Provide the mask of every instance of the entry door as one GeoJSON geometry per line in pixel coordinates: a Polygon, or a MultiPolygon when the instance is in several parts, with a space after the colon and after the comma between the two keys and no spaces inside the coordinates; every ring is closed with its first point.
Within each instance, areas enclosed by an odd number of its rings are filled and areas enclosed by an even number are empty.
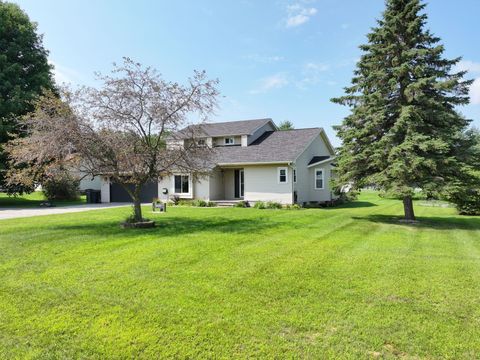
{"type": "Polygon", "coordinates": [[[242,169],[236,169],[235,171],[234,184],[235,188],[234,189],[234,197],[237,198],[243,198],[244,196],[244,170],[242,169]]]}

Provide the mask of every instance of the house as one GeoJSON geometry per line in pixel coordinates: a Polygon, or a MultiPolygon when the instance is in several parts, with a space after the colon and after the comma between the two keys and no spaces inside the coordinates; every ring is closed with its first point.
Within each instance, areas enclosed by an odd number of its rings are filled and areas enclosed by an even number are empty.
{"type": "MultiPolygon", "coordinates": [[[[185,172],[162,177],[159,182],[150,184],[143,189],[142,200],[148,202],[154,197],[166,199],[175,195],[184,199],[202,199],[212,201],[226,201],[243,200],[253,203],[260,201],[272,201],[284,204],[318,202],[327,202],[334,198],[330,184],[334,155],[334,149],[322,128],[311,128],[280,131],[271,119],[250,120],[192,125],[199,127],[201,131],[197,141],[213,148],[209,176],[197,177],[185,172]]],[[[128,194],[118,185],[109,183],[107,178],[102,178],[102,202],[129,201],[128,194]]],[[[188,137],[186,128],[167,141],[167,146],[182,146],[188,137]]]]}

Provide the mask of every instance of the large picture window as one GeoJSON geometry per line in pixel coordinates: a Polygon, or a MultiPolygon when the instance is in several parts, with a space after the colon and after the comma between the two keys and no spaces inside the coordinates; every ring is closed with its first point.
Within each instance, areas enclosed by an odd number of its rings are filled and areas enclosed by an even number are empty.
{"type": "Polygon", "coordinates": [[[315,188],[316,190],[320,190],[324,189],[324,174],[323,169],[315,169],[315,179],[314,177],[315,184],[315,188]]]}
{"type": "Polygon", "coordinates": [[[174,192],[177,194],[188,194],[189,192],[189,175],[175,175],[174,178],[174,192]]]}

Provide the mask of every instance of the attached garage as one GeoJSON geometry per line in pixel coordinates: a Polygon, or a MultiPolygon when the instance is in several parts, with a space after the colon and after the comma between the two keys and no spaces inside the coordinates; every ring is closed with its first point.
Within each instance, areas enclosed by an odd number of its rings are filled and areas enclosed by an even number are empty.
{"type": "MultiPolygon", "coordinates": [[[[131,198],[127,192],[122,185],[115,183],[110,183],[110,202],[132,202],[131,198]]],[[[141,202],[147,203],[151,203],[154,198],[158,198],[158,186],[157,182],[146,183],[142,189],[140,195],[141,202]]],[[[133,184],[129,187],[133,190],[133,184]]]]}

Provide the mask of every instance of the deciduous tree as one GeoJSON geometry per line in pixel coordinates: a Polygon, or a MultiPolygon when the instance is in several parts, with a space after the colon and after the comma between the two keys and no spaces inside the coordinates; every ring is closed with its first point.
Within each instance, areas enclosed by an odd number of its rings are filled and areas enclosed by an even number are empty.
{"type": "Polygon", "coordinates": [[[76,92],[67,92],[59,99],[51,93],[46,93],[36,104],[35,111],[26,118],[28,135],[11,141],[8,148],[14,165],[25,165],[22,171],[15,171],[10,174],[10,182],[30,181],[40,174],[48,173],[60,167],[80,170],[88,176],[106,175],[113,181],[122,185],[129,194],[134,204],[134,220],[141,222],[140,189],[149,181],[156,181],[162,176],[178,171],[198,174],[207,171],[205,165],[211,150],[205,146],[199,146],[196,140],[201,127],[188,127],[188,134],[183,146],[165,146],[165,137],[169,134],[174,134],[187,125],[190,117],[196,116],[202,123],[214,110],[217,103],[217,80],[207,80],[205,72],[195,72],[186,85],[164,81],[154,69],[142,66],[126,58],[122,66],[115,65],[111,75],[98,75],[103,84],[100,88],[84,88],[76,92]]]}
{"type": "MultiPolygon", "coordinates": [[[[37,34],[36,24],[31,22],[28,16],[16,4],[0,1],[0,187],[5,187],[4,178],[8,163],[3,148],[4,144],[11,138],[11,134],[17,134],[21,133],[20,125],[16,122],[18,118],[33,110],[32,101],[42,93],[43,89],[54,89],[54,83],[52,75],[52,67],[47,61],[48,52],[42,45],[42,36],[37,34]]],[[[23,188],[8,188],[14,191],[23,190],[23,188]]]]}

